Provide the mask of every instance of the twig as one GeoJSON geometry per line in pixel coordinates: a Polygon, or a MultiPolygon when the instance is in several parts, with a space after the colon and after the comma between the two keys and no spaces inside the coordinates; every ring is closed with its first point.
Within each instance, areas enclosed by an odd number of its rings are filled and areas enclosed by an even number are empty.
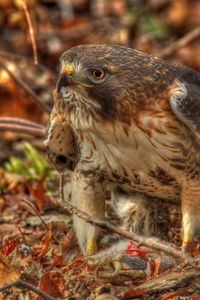
{"type": "Polygon", "coordinates": [[[44,138],[45,136],[45,130],[43,129],[37,128],[26,126],[17,125],[11,124],[0,124],[0,131],[11,131],[16,132],[29,134],[40,137],[44,138]]]}
{"type": "MultiPolygon", "coordinates": [[[[64,196],[63,185],[60,189],[60,196],[61,200],[59,203],[62,207],[71,213],[76,215],[80,218],[82,219],[86,222],[94,226],[97,226],[108,231],[114,232],[128,239],[133,240],[137,242],[141,245],[154,249],[158,251],[162,251],[180,259],[188,263],[195,265],[195,261],[190,257],[185,255],[179,250],[166,243],[164,244],[163,242],[156,240],[152,238],[145,238],[140,236],[133,232],[126,231],[117,226],[111,224],[106,222],[97,220],[93,220],[90,215],[82,211],[64,199],[64,196]]],[[[60,180],[60,183],[63,183],[63,180],[60,180]]],[[[62,173],[60,176],[63,177],[62,173]]]]}
{"type": "Polygon", "coordinates": [[[27,83],[22,80],[22,79],[18,77],[11,71],[9,69],[4,62],[0,58],[0,67],[1,67],[6,70],[6,71],[15,82],[25,90],[28,94],[32,96],[33,100],[37,103],[42,110],[47,112],[50,113],[51,109],[41,100],[33,90],[29,87],[27,83]]]}
{"type": "Polygon", "coordinates": [[[122,279],[122,277],[126,277],[126,279],[131,278],[131,280],[137,279],[140,278],[145,278],[147,275],[145,271],[141,270],[119,270],[121,271],[105,272],[98,272],[98,276],[99,278],[108,279],[112,279],[117,278],[122,279]]]}
{"type": "Polygon", "coordinates": [[[32,22],[26,1],[27,0],[21,0],[21,5],[24,11],[25,16],[28,26],[30,38],[32,46],[33,51],[34,63],[36,64],[38,63],[37,48],[35,40],[35,36],[33,27],[32,22]]]}
{"type": "Polygon", "coordinates": [[[13,287],[25,288],[30,290],[37,294],[37,295],[41,297],[45,300],[56,300],[56,299],[50,296],[44,292],[40,290],[34,286],[29,283],[26,282],[22,280],[18,280],[13,282],[12,282],[5,285],[1,287],[0,288],[0,292],[2,292],[7,289],[9,289],[13,287]]]}
{"type": "Polygon", "coordinates": [[[24,202],[32,208],[35,213],[41,221],[42,223],[45,227],[48,233],[49,229],[48,226],[46,224],[35,207],[28,201],[24,199],[21,200],[24,202]]]}
{"type": "Polygon", "coordinates": [[[10,124],[14,123],[15,124],[29,126],[35,128],[45,129],[45,125],[44,127],[43,125],[36,122],[31,121],[26,119],[11,117],[0,117],[0,123],[6,123],[10,124]]]}
{"type": "Polygon", "coordinates": [[[173,54],[176,50],[187,45],[188,44],[193,40],[200,36],[200,27],[197,27],[189,32],[181,38],[170,45],[161,52],[159,56],[161,58],[166,58],[173,54]]]}
{"type": "Polygon", "coordinates": [[[190,271],[178,272],[171,272],[162,275],[157,278],[155,278],[142,284],[131,290],[130,290],[121,295],[120,299],[133,299],[137,298],[138,300],[138,292],[139,292],[143,291],[143,295],[148,296],[153,295],[155,298],[156,294],[158,298],[154,299],[159,299],[158,295],[165,292],[169,291],[173,291],[188,286],[194,282],[194,280],[199,280],[200,278],[200,272],[195,270],[190,271]]]}

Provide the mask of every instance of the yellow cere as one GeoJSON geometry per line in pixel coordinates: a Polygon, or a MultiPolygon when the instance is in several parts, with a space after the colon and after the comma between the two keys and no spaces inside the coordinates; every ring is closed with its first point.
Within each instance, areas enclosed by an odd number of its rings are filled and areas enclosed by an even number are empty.
{"type": "Polygon", "coordinates": [[[64,67],[62,71],[63,72],[67,73],[68,74],[72,74],[73,73],[75,69],[74,70],[74,65],[73,64],[69,64],[65,66],[64,67]]]}

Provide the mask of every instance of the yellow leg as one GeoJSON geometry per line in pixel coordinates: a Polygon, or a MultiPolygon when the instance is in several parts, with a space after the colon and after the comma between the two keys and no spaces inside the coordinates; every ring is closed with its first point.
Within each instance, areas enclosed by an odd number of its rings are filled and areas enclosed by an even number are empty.
{"type": "MultiPolygon", "coordinates": [[[[72,196],[72,204],[74,205],[84,212],[90,215],[92,219],[96,220],[97,219],[103,220],[105,212],[105,199],[104,190],[101,184],[103,184],[96,179],[92,172],[89,177],[85,176],[84,172],[74,171],[73,175],[72,196]]],[[[73,222],[75,230],[79,245],[84,255],[90,256],[96,253],[97,249],[97,239],[100,233],[100,229],[89,224],[77,216],[73,216],[73,222]]]]}
{"type": "Polygon", "coordinates": [[[96,237],[90,237],[92,238],[88,238],[86,248],[86,256],[90,256],[95,254],[97,250],[97,246],[96,237]]]}
{"type": "Polygon", "coordinates": [[[182,209],[183,231],[183,237],[182,250],[184,254],[188,254],[188,253],[192,254],[194,246],[194,238],[200,231],[200,182],[191,181],[190,182],[186,182],[182,190],[181,201],[182,199],[182,209]]]}
{"type": "Polygon", "coordinates": [[[189,252],[189,245],[191,241],[191,234],[190,236],[189,231],[185,230],[184,231],[183,238],[182,247],[182,251],[184,254],[188,254],[189,252]]]}

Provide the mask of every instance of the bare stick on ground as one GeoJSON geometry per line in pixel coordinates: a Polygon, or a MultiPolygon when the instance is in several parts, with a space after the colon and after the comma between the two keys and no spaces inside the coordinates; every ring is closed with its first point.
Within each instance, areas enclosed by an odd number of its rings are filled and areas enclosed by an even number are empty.
{"type": "Polygon", "coordinates": [[[26,119],[11,117],[0,117],[0,124],[3,123],[10,124],[10,125],[12,124],[28,126],[41,129],[45,129],[45,125],[44,127],[42,124],[32,121],[26,119]]]}
{"type": "Polygon", "coordinates": [[[22,133],[27,134],[31,134],[31,135],[44,138],[45,136],[45,130],[40,128],[35,128],[30,126],[26,126],[11,124],[0,124],[0,131],[10,131],[22,133]]]}
{"type": "Polygon", "coordinates": [[[21,200],[24,202],[31,207],[31,208],[35,213],[41,221],[41,222],[44,226],[45,227],[47,232],[49,231],[49,229],[47,225],[44,221],[35,207],[28,201],[24,199],[21,200]]]}
{"type": "Polygon", "coordinates": [[[199,280],[200,278],[200,271],[194,270],[188,270],[190,271],[179,272],[181,271],[177,272],[176,271],[167,273],[160,276],[144,283],[129,291],[127,294],[121,295],[121,299],[125,300],[126,299],[131,299],[138,298],[138,293],[142,291],[145,295],[146,296],[157,295],[159,298],[159,294],[170,291],[175,291],[181,288],[187,287],[195,281],[193,280],[199,280]]]}
{"type": "Polygon", "coordinates": [[[11,72],[4,62],[0,58],[0,67],[1,67],[6,70],[6,71],[10,76],[13,80],[15,82],[27,92],[37,104],[42,110],[48,112],[49,114],[51,110],[52,109],[48,107],[37,95],[28,85],[28,84],[24,82],[21,78],[17,77],[12,71],[11,72]]]}
{"type": "Polygon", "coordinates": [[[55,300],[55,298],[50,296],[44,292],[35,287],[29,283],[26,282],[22,280],[18,280],[13,282],[12,282],[5,285],[1,287],[0,288],[0,292],[2,292],[13,287],[25,288],[32,291],[45,300],[55,300]]]}
{"type": "Polygon", "coordinates": [[[160,53],[159,57],[162,58],[166,58],[170,56],[178,49],[185,46],[195,39],[199,37],[200,35],[200,27],[197,27],[189,32],[181,38],[173,43],[171,44],[160,53]]]}
{"type": "Polygon", "coordinates": [[[63,182],[63,178],[62,180],[63,175],[61,173],[60,177],[61,176],[60,184],[63,184],[60,188],[60,201],[59,203],[61,207],[65,209],[71,213],[76,215],[80,218],[84,220],[86,222],[94,226],[97,226],[108,231],[114,232],[128,239],[134,240],[135,241],[141,245],[154,249],[158,251],[162,251],[166,253],[182,260],[195,266],[196,267],[198,263],[189,256],[184,255],[181,251],[173,247],[169,244],[156,240],[152,238],[145,238],[140,236],[133,232],[126,231],[117,226],[115,226],[109,223],[102,221],[93,220],[90,215],[82,211],[64,199],[63,182]]]}

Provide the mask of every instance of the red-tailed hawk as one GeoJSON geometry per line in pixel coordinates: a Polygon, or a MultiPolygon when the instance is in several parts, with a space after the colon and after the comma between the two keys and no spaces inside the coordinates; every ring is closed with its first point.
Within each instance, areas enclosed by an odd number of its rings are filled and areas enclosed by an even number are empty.
{"type": "MultiPolygon", "coordinates": [[[[75,47],[65,52],[61,57],[61,65],[60,74],[55,92],[55,101],[46,143],[51,157],[65,167],[70,165],[74,166],[72,178],[72,203],[82,210],[87,212],[95,219],[102,219],[104,215],[104,209],[105,189],[111,190],[116,186],[127,192],[131,191],[161,198],[165,201],[169,200],[177,202],[181,201],[182,209],[183,237],[183,250],[187,251],[188,244],[200,230],[200,75],[192,69],[178,65],[174,65],[146,54],[122,46],[98,45],[85,45],[75,47]]],[[[98,230],[74,216],[74,224],[80,247],[86,255],[95,253],[98,230]]]]}

